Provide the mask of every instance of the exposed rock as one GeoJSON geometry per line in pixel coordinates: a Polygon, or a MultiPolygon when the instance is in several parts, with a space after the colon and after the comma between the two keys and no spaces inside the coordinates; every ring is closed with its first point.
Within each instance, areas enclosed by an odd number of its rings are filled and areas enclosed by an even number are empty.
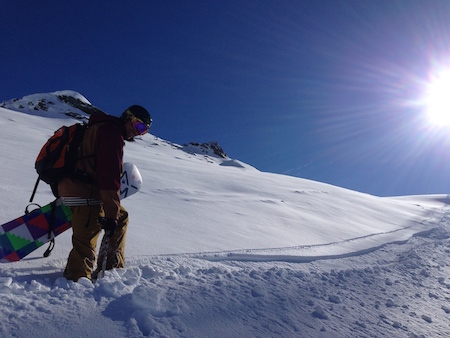
{"type": "Polygon", "coordinates": [[[223,158],[228,158],[227,154],[226,154],[218,143],[218,142],[214,141],[212,142],[202,143],[192,142],[183,145],[183,150],[189,153],[194,154],[201,154],[217,156],[223,158]]]}
{"type": "MultiPolygon", "coordinates": [[[[93,113],[99,112],[103,112],[102,110],[90,104],[88,104],[75,97],[66,95],[57,95],[58,98],[62,101],[68,104],[73,107],[78,109],[90,115],[93,113]]],[[[65,114],[68,115],[69,112],[65,114]]]]}

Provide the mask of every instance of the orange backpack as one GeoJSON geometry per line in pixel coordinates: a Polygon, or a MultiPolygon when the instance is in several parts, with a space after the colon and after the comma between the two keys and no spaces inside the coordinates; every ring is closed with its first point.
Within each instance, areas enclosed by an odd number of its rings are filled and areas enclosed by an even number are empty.
{"type": "Polygon", "coordinates": [[[51,185],[56,183],[63,178],[69,177],[74,173],[79,156],[79,150],[87,125],[78,123],[70,126],[63,126],[56,131],[52,137],[50,137],[41,150],[35,162],[35,168],[41,180],[51,185]]]}

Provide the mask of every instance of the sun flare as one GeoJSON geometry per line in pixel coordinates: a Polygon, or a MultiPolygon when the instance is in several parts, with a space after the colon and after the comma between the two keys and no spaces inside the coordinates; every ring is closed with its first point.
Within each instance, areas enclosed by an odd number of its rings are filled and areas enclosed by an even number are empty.
{"type": "Polygon", "coordinates": [[[426,100],[427,114],[430,122],[438,126],[446,127],[450,127],[450,69],[445,70],[447,71],[442,72],[431,81],[428,86],[427,91],[426,100]]]}

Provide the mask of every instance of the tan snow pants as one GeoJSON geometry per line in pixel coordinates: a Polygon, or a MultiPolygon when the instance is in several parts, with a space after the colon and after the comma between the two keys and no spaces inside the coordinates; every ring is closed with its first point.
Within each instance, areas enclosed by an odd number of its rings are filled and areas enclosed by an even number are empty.
{"type": "MultiPolygon", "coordinates": [[[[78,206],[71,207],[72,215],[72,231],[73,229],[72,241],[73,247],[69,255],[64,275],[67,279],[75,281],[82,277],[92,278],[96,261],[97,242],[102,229],[98,221],[98,217],[104,215],[103,210],[101,206],[78,206]]],[[[128,222],[128,213],[122,205],[119,214],[119,218],[118,227],[109,241],[106,269],[119,268],[124,268],[126,234],[128,222]]],[[[100,248],[100,253],[97,265],[97,270],[101,269],[103,258],[102,248],[100,248]]]]}

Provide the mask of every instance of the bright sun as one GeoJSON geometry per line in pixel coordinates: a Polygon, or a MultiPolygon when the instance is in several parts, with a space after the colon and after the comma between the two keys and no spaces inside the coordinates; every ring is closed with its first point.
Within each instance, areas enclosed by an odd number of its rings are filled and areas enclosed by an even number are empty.
{"type": "Polygon", "coordinates": [[[426,103],[427,114],[430,121],[432,124],[443,127],[450,127],[450,68],[437,76],[430,82],[427,89],[426,100],[425,105],[426,103]]]}

